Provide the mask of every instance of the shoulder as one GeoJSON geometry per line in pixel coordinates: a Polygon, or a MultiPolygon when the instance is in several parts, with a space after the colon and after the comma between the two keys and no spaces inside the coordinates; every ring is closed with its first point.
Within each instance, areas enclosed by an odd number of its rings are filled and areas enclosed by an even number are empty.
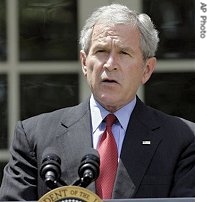
{"type": "Polygon", "coordinates": [[[51,112],[45,113],[40,114],[29,118],[22,121],[23,126],[32,127],[36,127],[39,125],[47,124],[48,125],[54,125],[54,124],[62,122],[62,121],[67,119],[70,120],[70,119],[74,120],[76,117],[81,116],[88,110],[88,101],[86,101],[86,102],[78,104],[78,105],[70,107],[68,107],[56,110],[51,112]]]}
{"type": "Polygon", "coordinates": [[[157,138],[161,139],[160,147],[159,147],[161,151],[167,151],[169,155],[173,156],[173,154],[181,155],[184,151],[183,155],[188,155],[194,154],[195,144],[195,135],[194,130],[195,124],[192,122],[188,120],[178,117],[167,114],[151,107],[147,106],[145,106],[145,113],[148,113],[146,123],[147,121],[147,126],[151,132],[151,135],[152,133],[154,139],[157,138]],[[149,127],[151,123],[152,127],[149,127]]]}
{"type": "Polygon", "coordinates": [[[193,138],[194,138],[195,128],[195,123],[192,122],[181,117],[170,115],[156,109],[149,107],[148,107],[151,114],[153,114],[155,120],[156,119],[160,123],[164,130],[170,131],[171,134],[180,134],[182,137],[185,136],[181,134],[188,134],[193,138]]]}
{"type": "Polygon", "coordinates": [[[138,99],[136,113],[139,113],[139,119],[143,119],[142,121],[146,126],[151,128],[153,131],[155,128],[159,128],[161,132],[165,136],[170,136],[168,137],[174,136],[178,137],[181,139],[188,138],[192,140],[193,138],[194,140],[195,128],[195,123],[192,122],[188,120],[184,119],[180,117],[170,115],[158,110],[146,105],[138,99]]]}
{"type": "Polygon", "coordinates": [[[43,113],[39,115],[31,117],[27,119],[20,121],[17,122],[15,133],[19,133],[24,134],[27,138],[29,142],[34,142],[40,140],[40,142],[44,138],[50,138],[53,136],[64,133],[65,132],[67,127],[72,124],[74,123],[81,118],[84,114],[88,112],[89,108],[88,106],[88,102],[85,102],[78,105],[70,107],[64,108],[47,113],[43,113]]]}

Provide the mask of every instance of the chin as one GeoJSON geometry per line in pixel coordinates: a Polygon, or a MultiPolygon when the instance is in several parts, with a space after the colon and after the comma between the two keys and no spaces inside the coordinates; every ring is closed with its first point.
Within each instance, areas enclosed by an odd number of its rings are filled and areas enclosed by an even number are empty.
{"type": "Polygon", "coordinates": [[[111,103],[109,104],[113,103],[116,103],[117,102],[117,98],[116,95],[108,94],[104,94],[100,96],[101,101],[105,102],[106,103],[111,103]]]}
{"type": "Polygon", "coordinates": [[[118,108],[119,110],[119,103],[120,103],[118,98],[116,98],[113,96],[109,95],[105,96],[104,95],[100,97],[99,103],[105,108],[110,111],[112,111],[112,112],[117,110],[118,108]]]}

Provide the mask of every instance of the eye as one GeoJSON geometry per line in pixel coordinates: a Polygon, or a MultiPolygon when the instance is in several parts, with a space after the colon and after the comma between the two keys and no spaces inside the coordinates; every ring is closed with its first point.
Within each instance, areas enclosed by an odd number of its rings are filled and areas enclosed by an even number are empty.
{"type": "Polygon", "coordinates": [[[127,52],[123,51],[121,51],[121,54],[123,54],[127,55],[127,52]]]}
{"type": "Polygon", "coordinates": [[[127,51],[120,51],[120,54],[131,56],[130,55],[127,51]]]}
{"type": "Polygon", "coordinates": [[[98,53],[105,52],[105,50],[104,49],[100,49],[95,52],[98,53]]]}
{"type": "Polygon", "coordinates": [[[97,49],[95,52],[95,54],[106,54],[107,52],[107,50],[105,49],[97,49]]]}

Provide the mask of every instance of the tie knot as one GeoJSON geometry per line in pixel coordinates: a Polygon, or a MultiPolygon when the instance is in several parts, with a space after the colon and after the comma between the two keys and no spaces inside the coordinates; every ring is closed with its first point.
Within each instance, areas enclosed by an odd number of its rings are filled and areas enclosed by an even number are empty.
{"type": "Polygon", "coordinates": [[[115,115],[113,114],[108,114],[106,117],[106,126],[108,127],[112,127],[113,124],[116,120],[117,119],[115,115]]]}

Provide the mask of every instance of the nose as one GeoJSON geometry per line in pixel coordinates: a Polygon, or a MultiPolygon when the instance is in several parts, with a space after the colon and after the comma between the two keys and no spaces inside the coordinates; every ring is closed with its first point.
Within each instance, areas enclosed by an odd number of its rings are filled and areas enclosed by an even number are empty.
{"type": "Polygon", "coordinates": [[[115,57],[114,53],[110,53],[108,57],[107,58],[107,59],[104,64],[103,67],[109,71],[117,70],[118,69],[118,65],[116,55],[115,57]]]}

